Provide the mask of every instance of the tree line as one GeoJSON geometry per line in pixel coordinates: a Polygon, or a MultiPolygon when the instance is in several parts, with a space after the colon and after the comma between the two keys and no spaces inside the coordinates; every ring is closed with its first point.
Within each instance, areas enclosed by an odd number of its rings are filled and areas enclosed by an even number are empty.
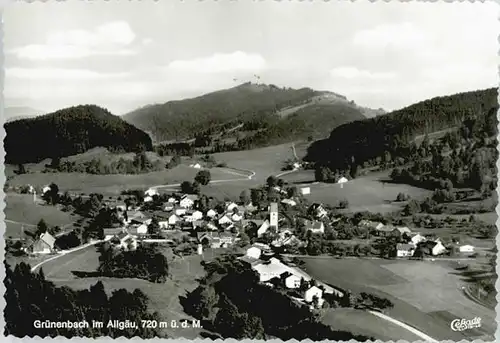
{"type": "Polygon", "coordinates": [[[55,337],[61,336],[69,338],[74,337],[92,337],[109,336],[113,338],[123,336],[129,338],[135,337],[152,338],[160,336],[160,332],[155,328],[142,327],[141,320],[160,320],[159,315],[148,310],[148,298],[139,288],[131,292],[124,289],[116,289],[108,296],[101,280],[88,289],[80,290],[74,290],[66,286],[58,287],[46,279],[42,269],[37,273],[32,273],[30,265],[22,262],[13,268],[4,261],[6,274],[4,282],[6,289],[5,293],[6,305],[4,312],[5,323],[4,334],[22,338],[26,336],[55,337]],[[81,328],[35,328],[34,324],[37,320],[41,321],[60,322],[100,321],[104,323],[103,328],[96,328],[92,326],[81,328]],[[138,323],[137,328],[127,328],[123,330],[106,326],[110,320],[126,321],[127,320],[138,323]]]}
{"type": "Polygon", "coordinates": [[[332,131],[329,138],[314,142],[309,148],[305,161],[314,162],[318,167],[325,166],[334,171],[351,171],[354,166],[361,167],[378,166],[406,158],[415,147],[413,140],[417,135],[430,133],[460,125],[469,118],[485,123],[485,131],[489,133],[496,132],[497,88],[457,94],[449,96],[433,98],[387,114],[368,119],[356,121],[338,126],[332,131]]]}

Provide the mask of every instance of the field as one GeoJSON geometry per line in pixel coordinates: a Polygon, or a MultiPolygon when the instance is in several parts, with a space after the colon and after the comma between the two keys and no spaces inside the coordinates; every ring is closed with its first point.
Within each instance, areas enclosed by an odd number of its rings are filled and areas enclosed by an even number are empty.
{"type": "Polygon", "coordinates": [[[24,224],[24,229],[28,229],[30,225],[35,226],[42,218],[50,226],[62,226],[67,225],[75,221],[76,217],[60,210],[56,207],[43,204],[40,200],[36,203],[33,202],[33,197],[30,195],[11,193],[7,193],[5,198],[6,202],[5,212],[6,224],[6,230],[5,237],[19,238],[21,234],[21,228],[24,224]]]}
{"type": "Polygon", "coordinates": [[[341,199],[347,199],[349,203],[349,211],[353,212],[366,211],[377,212],[382,213],[395,211],[401,209],[403,204],[394,202],[397,196],[400,192],[410,195],[414,199],[421,199],[431,194],[430,191],[403,184],[393,184],[380,182],[387,173],[376,173],[365,176],[361,176],[344,184],[342,188],[339,184],[318,183],[314,183],[314,171],[306,170],[302,170],[282,176],[283,179],[291,184],[297,183],[297,186],[304,185],[311,188],[311,194],[306,196],[311,202],[317,202],[336,206],[341,199]],[[303,185],[307,182],[311,183],[303,185]]]}
{"type": "MultiPolygon", "coordinates": [[[[116,195],[126,189],[147,189],[148,187],[166,184],[176,184],[186,181],[192,181],[199,170],[185,165],[181,165],[169,170],[133,175],[113,174],[115,175],[97,175],[77,173],[34,173],[19,175],[9,181],[10,186],[30,185],[42,187],[53,182],[57,183],[61,191],[80,192],[88,194],[91,193],[100,193],[106,195],[116,195]]],[[[244,177],[235,173],[227,168],[212,168],[210,171],[212,180],[238,179],[244,177]]]]}
{"type": "MultiPolygon", "coordinates": [[[[461,286],[466,283],[447,261],[436,262],[424,261],[395,261],[372,259],[353,259],[313,258],[303,258],[305,265],[305,270],[313,277],[336,286],[356,292],[368,292],[387,298],[394,303],[394,308],[387,311],[388,315],[418,329],[439,340],[454,340],[482,338],[487,339],[485,335],[489,335],[491,340],[496,329],[495,315],[493,311],[470,300],[462,293],[461,286]],[[482,328],[461,332],[455,332],[450,329],[450,322],[456,318],[472,319],[477,316],[482,317],[482,328]]],[[[378,323],[366,320],[362,324],[371,327],[376,327],[378,323]]]]}
{"type": "Polygon", "coordinates": [[[393,340],[391,341],[405,340],[409,342],[413,342],[421,339],[420,337],[397,325],[375,316],[365,311],[345,308],[338,308],[336,309],[329,309],[326,314],[322,317],[322,322],[331,325],[334,330],[345,330],[357,334],[372,337],[378,340],[386,341],[393,340]]]}
{"type": "MultiPolygon", "coordinates": [[[[78,278],[73,275],[71,271],[95,271],[98,266],[98,254],[95,247],[91,247],[69,254],[43,264],[42,268],[47,279],[54,282],[58,286],[68,286],[74,289],[87,289],[98,281],[102,281],[106,290],[110,293],[114,290],[122,288],[132,291],[137,288],[145,292],[150,299],[150,310],[159,312],[162,320],[180,320],[190,318],[183,311],[179,301],[179,296],[185,295],[186,291],[190,291],[197,286],[195,279],[202,276],[204,272],[203,268],[200,264],[200,256],[191,256],[173,259],[169,257],[169,266],[172,278],[162,285],[138,279],[123,279],[98,277],[78,278]]],[[[192,328],[169,328],[164,331],[171,338],[181,338],[192,339],[199,337],[200,329],[192,328]]],[[[167,256],[170,256],[166,251],[167,256]]]]}
{"type": "MultiPolygon", "coordinates": [[[[285,161],[293,158],[292,144],[282,144],[280,145],[244,151],[236,151],[212,154],[217,162],[225,162],[230,167],[254,171],[256,174],[254,179],[262,183],[271,175],[275,175],[280,173],[285,161]]],[[[299,158],[304,155],[305,148],[304,144],[297,144],[296,148],[297,154],[299,158]]]]}

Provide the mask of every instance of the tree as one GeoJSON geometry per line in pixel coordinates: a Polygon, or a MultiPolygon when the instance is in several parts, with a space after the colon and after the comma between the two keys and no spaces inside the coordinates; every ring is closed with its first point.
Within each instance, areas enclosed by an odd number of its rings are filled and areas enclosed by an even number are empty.
{"type": "Polygon", "coordinates": [[[182,182],[180,188],[181,186],[181,192],[186,194],[190,194],[192,192],[193,188],[191,182],[187,181],[183,181],[185,182],[182,182]]]}
{"type": "Polygon", "coordinates": [[[152,218],[151,222],[148,226],[148,234],[152,236],[156,236],[160,235],[161,231],[158,220],[155,216],[154,218],[152,218]]]}
{"type": "Polygon", "coordinates": [[[19,164],[18,167],[17,174],[22,175],[20,174],[25,174],[26,172],[24,164],[19,164]]]}
{"type": "Polygon", "coordinates": [[[251,201],[251,191],[247,189],[244,189],[240,194],[240,201],[245,205],[249,204],[251,201]]]}
{"type": "Polygon", "coordinates": [[[37,237],[46,232],[47,232],[48,228],[48,227],[44,219],[42,219],[38,222],[37,227],[37,229],[35,234],[37,237]]]}
{"type": "Polygon", "coordinates": [[[211,180],[211,175],[209,170],[200,170],[195,177],[195,181],[202,185],[208,185],[211,180]]]}
{"type": "Polygon", "coordinates": [[[277,186],[278,182],[278,179],[274,176],[272,175],[267,178],[266,183],[268,187],[273,187],[277,186]]]}

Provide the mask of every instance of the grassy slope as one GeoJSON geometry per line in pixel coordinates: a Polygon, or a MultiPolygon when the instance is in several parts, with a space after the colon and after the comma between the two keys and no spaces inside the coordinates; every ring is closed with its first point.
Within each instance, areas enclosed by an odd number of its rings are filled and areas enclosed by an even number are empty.
{"type": "MultiPolygon", "coordinates": [[[[472,302],[460,292],[460,281],[458,276],[454,275],[454,270],[437,262],[397,261],[352,259],[339,260],[331,258],[304,258],[306,265],[305,270],[316,279],[356,292],[367,292],[376,294],[387,298],[394,303],[394,308],[388,311],[388,315],[417,328],[435,338],[440,340],[449,339],[453,340],[470,339],[481,335],[494,333],[494,312],[472,302]],[[483,327],[478,330],[471,330],[460,333],[450,330],[450,321],[456,318],[472,318],[477,315],[483,318],[483,327]]],[[[372,324],[367,325],[377,325],[374,321],[372,324]]]]}

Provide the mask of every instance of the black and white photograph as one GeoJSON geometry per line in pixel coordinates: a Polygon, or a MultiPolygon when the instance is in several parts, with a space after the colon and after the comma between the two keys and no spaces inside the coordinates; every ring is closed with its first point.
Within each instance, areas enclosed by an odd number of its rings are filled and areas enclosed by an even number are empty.
{"type": "Polygon", "coordinates": [[[496,2],[244,1],[94,1],[13,2],[3,9],[3,54],[4,202],[4,337],[127,338],[213,339],[370,341],[495,341],[496,311],[498,110],[500,10],[496,2]]]}

